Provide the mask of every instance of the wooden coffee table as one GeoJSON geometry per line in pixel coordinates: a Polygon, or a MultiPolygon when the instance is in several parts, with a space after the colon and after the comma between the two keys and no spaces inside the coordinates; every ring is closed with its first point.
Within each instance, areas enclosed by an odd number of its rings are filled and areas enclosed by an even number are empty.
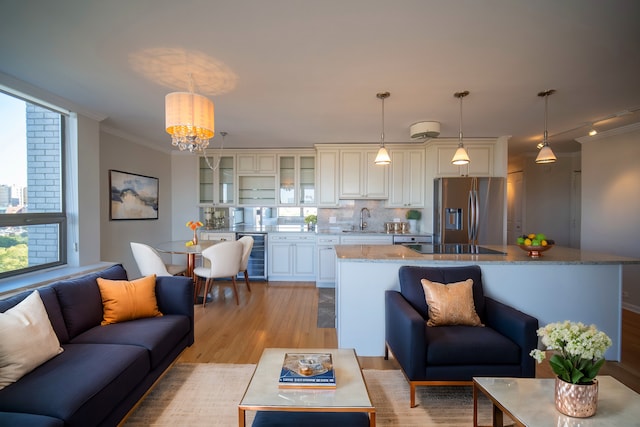
{"type": "Polygon", "coordinates": [[[510,417],[518,426],[536,427],[541,426],[564,426],[579,425],[583,427],[609,427],[618,426],[625,427],[640,424],[640,395],[627,387],[610,376],[598,376],[598,401],[596,414],[592,417],[586,418],[573,418],[562,414],[556,410],[554,401],[555,379],[515,378],[493,378],[481,377],[473,378],[474,420],[474,427],[478,426],[477,398],[479,390],[493,402],[493,426],[503,426],[503,413],[510,417]]]}
{"type": "Polygon", "coordinates": [[[375,427],[375,408],[372,404],[356,354],[353,349],[331,349],[269,348],[264,350],[244,395],[238,407],[239,413],[239,426],[244,427],[246,422],[246,411],[312,412],[344,413],[361,412],[368,414],[370,427],[375,427]],[[278,381],[285,353],[331,353],[336,374],[336,387],[328,390],[318,389],[279,388],[278,381]]]}

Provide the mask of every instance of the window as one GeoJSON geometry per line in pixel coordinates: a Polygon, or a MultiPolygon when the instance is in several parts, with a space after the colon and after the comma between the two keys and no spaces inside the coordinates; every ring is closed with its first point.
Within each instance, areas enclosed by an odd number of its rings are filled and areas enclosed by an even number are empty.
{"type": "Polygon", "coordinates": [[[2,163],[0,170],[0,278],[24,273],[66,263],[66,220],[64,200],[64,174],[63,149],[65,116],[61,113],[0,91],[0,128],[4,130],[0,135],[0,156],[2,163]]]}

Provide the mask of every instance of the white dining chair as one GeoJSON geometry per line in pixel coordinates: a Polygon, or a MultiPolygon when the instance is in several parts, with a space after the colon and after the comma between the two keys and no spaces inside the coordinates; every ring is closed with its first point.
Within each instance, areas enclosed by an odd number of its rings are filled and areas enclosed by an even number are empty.
{"type": "Polygon", "coordinates": [[[184,274],[187,268],[187,265],[166,264],[158,253],[151,247],[142,243],[130,242],[131,249],[136,262],[142,276],[148,276],[154,274],[157,276],[171,276],[184,274]]]}
{"type": "MultiPolygon", "coordinates": [[[[196,290],[194,296],[195,299],[199,295],[201,284],[200,277],[205,279],[205,287],[203,295],[203,307],[205,307],[208,293],[214,279],[219,278],[230,278],[235,298],[236,305],[239,305],[239,300],[236,282],[236,277],[239,271],[244,245],[238,241],[225,241],[213,245],[203,250],[202,257],[209,261],[209,267],[198,267],[194,269],[194,273],[196,281],[196,290]]],[[[225,283],[218,280],[217,284],[221,285],[225,283]]]]}
{"type": "Polygon", "coordinates": [[[253,237],[249,236],[244,236],[237,240],[243,244],[243,251],[242,258],[239,269],[239,273],[244,273],[245,282],[249,291],[251,291],[248,272],[248,265],[250,254],[252,250],[254,243],[253,237]]]}

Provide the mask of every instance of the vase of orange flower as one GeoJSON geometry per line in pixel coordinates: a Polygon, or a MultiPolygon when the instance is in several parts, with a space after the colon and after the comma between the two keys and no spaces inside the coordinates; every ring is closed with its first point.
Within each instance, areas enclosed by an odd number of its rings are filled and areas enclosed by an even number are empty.
{"type": "Polygon", "coordinates": [[[198,228],[202,227],[203,223],[199,221],[190,221],[186,223],[187,224],[185,225],[193,231],[193,237],[191,241],[189,246],[198,244],[198,237],[197,232],[198,228]]]}

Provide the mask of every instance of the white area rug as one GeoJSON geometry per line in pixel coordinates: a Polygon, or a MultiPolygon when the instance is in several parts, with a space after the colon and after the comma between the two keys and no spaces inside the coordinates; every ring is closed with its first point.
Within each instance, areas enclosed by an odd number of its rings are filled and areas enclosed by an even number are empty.
{"type": "MultiPolygon", "coordinates": [[[[254,370],[255,365],[211,364],[194,364],[178,363],[170,370],[123,425],[128,427],[149,426],[238,426],[238,405],[254,370]]],[[[399,370],[365,370],[364,375],[376,412],[377,426],[438,426],[467,427],[473,424],[473,404],[471,387],[419,387],[416,398],[418,406],[409,409],[409,386],[399,370]]],[[[483,395],[480,404],[480,424],[491,425],[491,407],[488,400],[483,395]]],[[[251,425],[255,413],[247,412],[247,426],[251,425]]]]}

